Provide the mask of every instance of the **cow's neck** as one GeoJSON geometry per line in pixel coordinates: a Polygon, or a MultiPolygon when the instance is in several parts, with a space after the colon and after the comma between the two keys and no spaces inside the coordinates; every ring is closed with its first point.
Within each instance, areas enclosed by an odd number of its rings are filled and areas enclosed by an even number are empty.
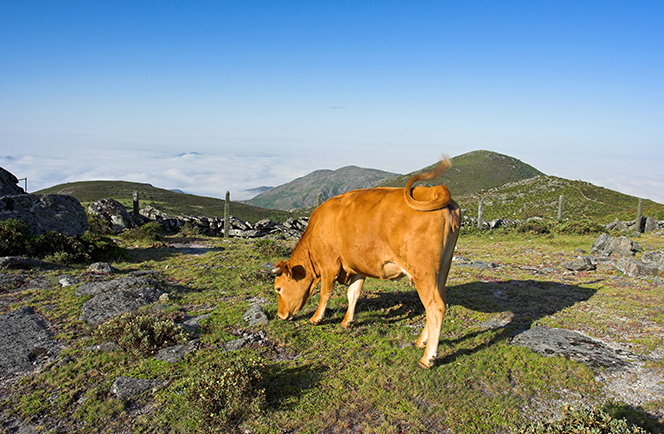
{"type": "Polygon", "coordinates": [[[318,278],[319,274],[313,261],[311,257],[307,234],[304,235],[300,240],[295,247],[291,255],[290,262],[291,266],[296,265],[302,265],[306,269],[307,273],[318,278]]]}

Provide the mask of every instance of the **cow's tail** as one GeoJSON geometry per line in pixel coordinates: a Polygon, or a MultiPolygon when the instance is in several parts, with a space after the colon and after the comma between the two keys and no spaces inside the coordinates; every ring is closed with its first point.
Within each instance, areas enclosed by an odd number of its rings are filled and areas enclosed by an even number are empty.
{"type": "Polygon", "coordinates": [[[435,196],[429,200],[425,201],[418,201],[413,197],[414,183],[418,181],[422,181],[431,180],[441,175],[451,167],[451,162],[446,157],[437,164],[433,170],[413,176],[406,184],[404,194],[406,203],[412,208],[419,211],[432,211],[441,209],[447,205],[451,198],[449,191],[445,185],[436,187],[435,191],[435,196]]]}

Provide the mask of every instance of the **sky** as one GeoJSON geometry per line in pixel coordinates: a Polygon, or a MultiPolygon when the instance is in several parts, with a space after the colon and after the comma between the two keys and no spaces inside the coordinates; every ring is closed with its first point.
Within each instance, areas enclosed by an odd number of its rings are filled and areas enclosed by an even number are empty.
{"type": "Polygon", "coordinates": [[[333,169],[353,165],[405,174],[434,163],[442,154],[452,157],[481,148],[512,156],[550,175],[587,182],[664,204],[664,1],[461,1],[348,1],[285,2],[279,1],[0,1],[0,165],[19,178],[27,177],[29,192],[68,182],[91,180],[119,180],[149,183],[157,187],[222,198],[230,190],[233,201],[250,198],[249,188],[280,185],[319,169],[333,169]]]}

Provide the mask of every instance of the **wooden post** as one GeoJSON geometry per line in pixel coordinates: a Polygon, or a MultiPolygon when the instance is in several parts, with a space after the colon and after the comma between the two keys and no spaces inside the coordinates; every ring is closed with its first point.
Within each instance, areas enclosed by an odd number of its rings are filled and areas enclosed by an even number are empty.
{"type": "Polygon", "coordinates": [[[138,216],[139,214],[139,193],[138,191],[134,191],[133,194],[133,214],[134,216],[138,216]]]}
{"type": "Polygon", "coordinates": [[[484,203],[483,205],[483,200],[480,199],[478,207],[478,218],[477,225],[478,229],[482,229],[483,219],[483,209],[484,203]]]}
{"type": "Polygon", "coordinates": [[[641,225],[642,213],[643,199],[639,197],[637,213],[636,225],[636,229],[638,232],[642,232],[641,225]]]}
{"type": "Polygon", "coordinates": [[[559,198],[558,214],[557,218],[559,221],[563,219],[563,215],[564,201],[565,200],[564,195],[560,195],[559,198]]]}
{"type": "Polygon", "coordinates": [[[229,238],[230,220],[230,192],[228,191],[227,190],[225,198],[224,217],[224,238],[229,238]]]}
{"type": "Polygon", "coordinates": [[[316,205],[317,207],[321,205],[322,203],[322,193],[319,192],[317,195],[317,205],[316,205]]]}

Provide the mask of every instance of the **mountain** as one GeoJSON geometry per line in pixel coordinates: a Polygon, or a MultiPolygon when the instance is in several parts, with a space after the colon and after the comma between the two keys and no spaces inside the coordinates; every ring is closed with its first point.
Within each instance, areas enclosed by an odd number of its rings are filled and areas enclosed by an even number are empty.
{"type": "Polygon", "coordinates": [[[369,169],[352,166],[348,166],[335,170],[317,170],[305,176],[264,192],[245,202],[256,206],[273,209],[288,210],[316,205],[318,194],[322,194],[323,201],[342,193],[355,189],[371,187],[384,180],[399,175],[392,173],[373,169],[369,169]]]}
{"type": "MultiPolygon", "coordinates": [[[[224,217],[225,200],[200,196],[158,188],[146,183],[138,183],[122,181],[82,181],[57,185],[37,192],[37,194],[63,194],[70,195],[76,198],[87,208],[88,204],[96,200],[107,198],[112,198],[120,202],[129,210],[133,210],[133,191],[139,191],[140,208],[150,205],[164,212],[174,215],[183,214],[188,215],[214,217],[224,217]]],[[[255,222],[264,218],[270,218],[276,221],[283,221],[291,215],[282,211],[265,209],[239,202],[231,201],[230,213],[234,216],[246,221],[255,222]]]]}
{"type": "MultiPolygon", "coordinates": [[[[544,174],[531,166],[513,157],[485,150],[479,150],[466,153],[451,159],[452,167],[440,177],[431,181],[428,185],[439,185],[446,184],[454,197],[492,188],[506,183],[519,181],[544,174]]],[[[409,179],[416,174],[431,170],[435,164],[412,173],[386,180],[381,186],[404,187],[409,179]]]]}

